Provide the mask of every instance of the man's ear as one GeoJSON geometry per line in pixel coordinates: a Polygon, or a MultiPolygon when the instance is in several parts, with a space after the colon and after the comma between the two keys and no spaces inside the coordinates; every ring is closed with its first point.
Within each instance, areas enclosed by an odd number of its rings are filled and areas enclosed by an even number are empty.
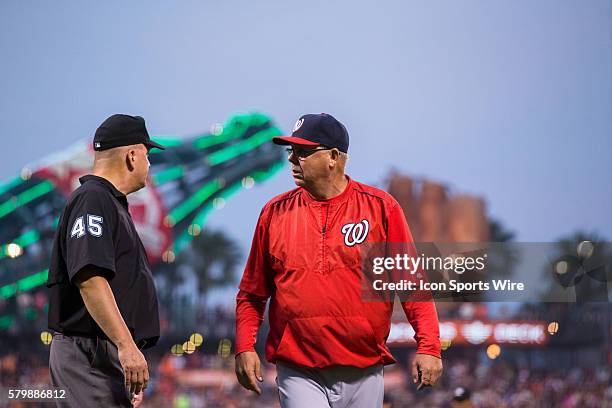
{"type": "Polygon", "coordinates": [[[334,148],[330,150],[330,159],[333,160],[334,163],[332,164],[336,164],[338,161],[340,157],[340,153],[338,149],[336,148],[334,148]]]}
{"type": "Polygon", "coordinates": [[[136,158],[136,151],[133,149],[129,149],[126,154],[125,161],[126,159],[126,164],[129,171],[133,171],[135,169],[134,162],[136,158]]]}

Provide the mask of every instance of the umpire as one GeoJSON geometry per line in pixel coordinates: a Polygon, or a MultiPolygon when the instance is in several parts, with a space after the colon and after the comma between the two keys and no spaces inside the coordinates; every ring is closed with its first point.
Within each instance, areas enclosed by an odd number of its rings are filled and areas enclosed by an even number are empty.
{"type": "Polygon", "coordinates": [[[49,327],[54,333],[49,360],[51,380],[54,387],[65,390],[66,399],[58,401],[58,406],[77,407],[130,407],[149,381],[148,367],[141,350],[153,346],[159,338],[159,318],[157,297],[152,274],[145,250],[129,213],[126,195],[145,187],[149,168],[148,153],[151,148],[164,148],[150,139],[142,117],[117,114],[106,119],[97,130],[93,142],[95,154],[92,174],[80,178],[81,186],[74,191],[63,210],[55,237],[47,286],[50,292],[49,309],[49,327]]]}

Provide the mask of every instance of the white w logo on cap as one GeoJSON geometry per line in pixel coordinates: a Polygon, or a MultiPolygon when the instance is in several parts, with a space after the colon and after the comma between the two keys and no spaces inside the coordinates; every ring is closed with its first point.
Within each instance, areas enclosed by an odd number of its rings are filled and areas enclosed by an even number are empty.
{"type": "Polygon", "coordinates": [[[366,238],[368,234],[369,230],[369,223],[365,218],[363,220],[357,223],[348,223],[342,226],[341,231],[344,235],[344,241],[345,245],[351,247],[355,245],[363,242],[366,238]]]}
{"type": "Polygon", "coordinates": [[[296,132],[302,125],[304,121],[304,118],[302,118],[297,121],[296,122],[293,128],[292,132],[296,132]]]}

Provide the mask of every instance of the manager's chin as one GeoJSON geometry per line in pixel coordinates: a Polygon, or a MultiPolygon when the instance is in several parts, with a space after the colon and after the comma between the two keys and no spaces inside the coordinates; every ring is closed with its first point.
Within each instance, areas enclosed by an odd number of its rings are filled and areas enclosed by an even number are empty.
{"type": "Polygon", "coordinates": [[[302,187],[305,185],[305,182],[302,174],[300,173],[293,173],[292,176],[294,181],[297,186],[302,187]]]}

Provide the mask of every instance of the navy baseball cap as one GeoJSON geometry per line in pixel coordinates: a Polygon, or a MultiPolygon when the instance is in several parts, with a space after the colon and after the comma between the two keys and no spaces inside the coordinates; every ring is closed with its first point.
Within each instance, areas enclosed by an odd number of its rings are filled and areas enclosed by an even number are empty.
{"type": "Polygon", "coordinates": [[[291,136],[277,136],[272,139],[275,144],[282,145],[296,144],[301,145],[315,146],[322,145],[331,148],[337,148],[342,152],[347,153],[349,145],[349,136],[345,126],[331,115],[326,113],[319,114],[306,114],[301,116],[295,124],[291,136]]]}
{"type": "Polygon", "coordinates": [[[139,116],[133,116],[122,114],[114,114],[105,120],[96,130],[93,142],[94,151],[100,151],[122,146],[126,146],[138,144],[143,144],[148,148],[156,148],[164,150],[163,146],[151,140],[145,125],[145,120],[139,116]]]}

